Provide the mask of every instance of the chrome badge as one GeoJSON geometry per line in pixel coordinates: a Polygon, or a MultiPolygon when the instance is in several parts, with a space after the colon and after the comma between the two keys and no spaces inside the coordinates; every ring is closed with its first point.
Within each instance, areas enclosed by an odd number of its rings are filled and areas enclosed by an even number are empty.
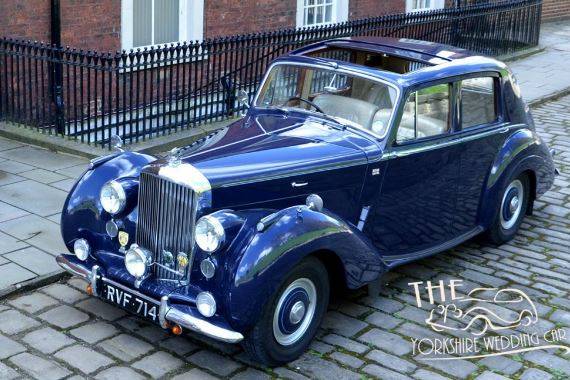
{"type": "Polygon", "coordinates": [[[129,241],[129,235],[127,232],[123,231],[119,231],[118,236],[118,240],[121,246],[122,247],[128,246],[127,245],[129,241]]]}

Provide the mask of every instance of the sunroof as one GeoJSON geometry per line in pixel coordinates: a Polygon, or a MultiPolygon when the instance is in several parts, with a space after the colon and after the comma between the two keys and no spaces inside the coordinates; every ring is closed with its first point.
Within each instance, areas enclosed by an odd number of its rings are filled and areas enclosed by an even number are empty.
{"type": "Polygon", "coordinates": [[[320,49],[308,52],[305,56],[315,57],[347,62],[386,71],[403,74],[415,71],[433,65],[428,63],[417,60],[413,60],[406,57],[380,52],[362,50],[360,49],[352,49],[341,47],[325,47],[320,49]]]}

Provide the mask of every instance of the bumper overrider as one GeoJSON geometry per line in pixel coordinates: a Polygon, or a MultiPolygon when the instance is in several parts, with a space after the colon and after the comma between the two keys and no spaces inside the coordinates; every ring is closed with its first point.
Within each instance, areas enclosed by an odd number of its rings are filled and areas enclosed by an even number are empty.
{"type": "MultiPolygon", "coordinates": [[[[153,301],[159,304],[159,324],[165,329],[171,326],[180,326],[220,341],[228,343],[237,343],[243,340],[243,335],[226,327],[220,326],[196,316],[183,310],[185,308],[174,305],[170,305],[169,298],[166,294],[159,301],[155,300],[153,301]]],[[[99,285],[103,282],[111,283],[114,286],[131,293],[148,299],[149,297],[119,283],[110,279],[104,277],[98,265],[94,265],[90,268],[82,263],[71,260],[69,255],[61,254],[56,259],[57,263],[65,270],[73,275],[82,279],[88,282],[89,292],[94,295],[104,300],[101,296],[99,285]]]]}

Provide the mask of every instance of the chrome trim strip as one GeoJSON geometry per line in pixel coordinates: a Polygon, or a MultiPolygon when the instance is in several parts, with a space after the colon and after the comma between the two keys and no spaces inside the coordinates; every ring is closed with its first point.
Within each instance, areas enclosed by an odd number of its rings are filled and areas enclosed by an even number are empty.
{"type": "Polygon", "coordinates": [[[56,261],[58,265],[71,274],[80,278],[88,282],[90,282],[91,271],[85,267],[71,262],[64,256],[66,255],[61,254],[56,257],[56,261]]]}
{"type": "Polygon", "coordinates": [[[200,333],[211,338],[228,343],[237,343],[243,340],[243,335],[238,332],[217,326],[207,321],[182,312],[174,308],[170,308],[166,314],[166,319],[171,322],[200,333]]]}
{"type": "Polygon", "coordinates": [[[400,148],[396,147],[381,156],[380,161],[386,160],[399,157],[403,157],[418,153],[429,151],[475,140],[497,134],[507,133],[508,131],[519,128],[524,124],[513,124],[503,123],[505,124],[498,125],[487,131],[480,133],[474,133],[468,136],[460,137],[448,140],[444,142],[421,146],[421,147],[400,148]]]}
{"type": "Polygon", "coordinates": [[[287,172],[271,176],[264,175],[266,176],[253,177],[249,179],[240,181],[235,181],[219,184],[218,187],[222,187],[224,188],[239,185],[249,184],[262,182],[286,178],[323,172],[328,171],[341,169],[364,165],[369,164],[367,159],[364,155],[364,158],[358,160],[347,162],[339,163],[311,170],[303,170],[295,172],[287,172]]]}
{"type": "Polygon", "coordinates": [[[211,184],[205,175],[201,171],[190,164],[184,163],[179,164],[169,164],[165,166],[161,166],[158,170],[157,175],[174,183],[190,188],[198,194],[202,194],[211,190],[211,184]]]}

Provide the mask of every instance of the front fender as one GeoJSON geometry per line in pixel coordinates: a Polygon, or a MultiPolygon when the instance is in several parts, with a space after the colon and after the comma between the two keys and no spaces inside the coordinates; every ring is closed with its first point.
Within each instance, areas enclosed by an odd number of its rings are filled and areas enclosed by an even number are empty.
{"type": "Polygon", "coordinates": [[[269,300],[295,265],[305,257],[316,252],[332,255],[342,263],[344,278],[335,280],[344,281],[349,288],[356,288],[376,279],[386,270],[380,255],[361,232],[331,213],[313,211],[304,205],[282,210],[277,221],[262,232],[250,230],[248,242],[242,249],[231,268],[226,300],[227,304],[228,316],[234,328],[244,330],[251,328],[261,314],[264,306],[269,300]]]}
{"type": "Polygon", "coordinates": [[[501,147],[492,165],[485,188],[480,212],[482,223],[485,227],[489,226],[494,217],[502,190],[510,179],[523,172],[529,171],[534,174],[536,188],[533,197],[538,197],[548,190],[552,186],[554,179],[554,165],[550,151],[534,130],[524,128],[516,131],[509,136],[501,147]]]}
{"type": "MultiPolygon", "coordinates": [[[[138,177],[142,168],[156,159],[151,156],[133,152],[124,152],[124,153],[96,160],[89,170],[78,180],[71,190],[64,204],[61,219],[61,231],[64,242],[71,252],[73,241],[78,237],[91,237],[90,241],[96,245],[92,248],[112,251],[118,249],[107,235],[105,231],[105,222],[112,217],[105,213],[99,202],[99,193],[104,184],[113,179],[131,179],[135,181],[138,177]]],[[[120,215],[119,222],[123,223],[125,230],[134,236],[136,217],[136,199],[128,199],[130,206],[126,208],[130,211],[124,215],[120,215]]]]}

